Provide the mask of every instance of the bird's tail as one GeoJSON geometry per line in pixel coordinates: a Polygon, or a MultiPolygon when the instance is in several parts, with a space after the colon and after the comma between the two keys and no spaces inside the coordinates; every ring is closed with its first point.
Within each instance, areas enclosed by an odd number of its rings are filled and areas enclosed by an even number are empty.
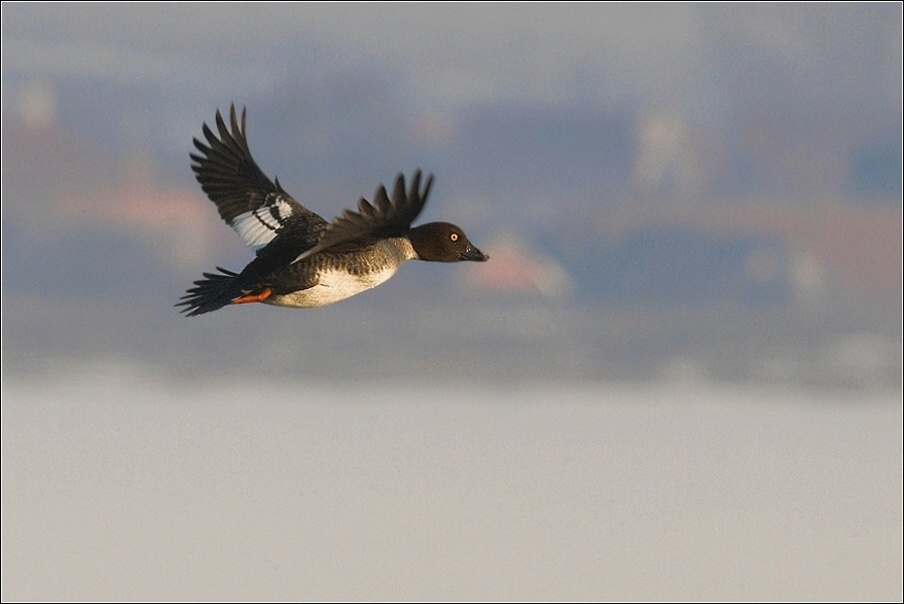
{"type": "Polygon", "coordinates": [[[236,287],[239,274],[217,266],[218,273],[203,273],[203,279],[194,282],[195,287],[188,289],[185,295],[180,298],[181,302],[177,303],[176,307],[183,306],[180,312],[186,313],[186,316],[196,316],[217,310],[231,303],[242,292],[236,287]]]}

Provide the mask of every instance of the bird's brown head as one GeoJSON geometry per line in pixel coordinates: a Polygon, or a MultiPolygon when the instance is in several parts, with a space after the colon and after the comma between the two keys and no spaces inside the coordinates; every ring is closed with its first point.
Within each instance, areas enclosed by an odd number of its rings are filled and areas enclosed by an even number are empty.
{"type": "Polygon", "coordinates": [[[487,261],[489,257],[474,246],[460,228],[452,224],[440,222],[433,222],[412,228],[409,234],[410,241],[419,259],[427,261],[448,262],[471,261],[487,261]]]}

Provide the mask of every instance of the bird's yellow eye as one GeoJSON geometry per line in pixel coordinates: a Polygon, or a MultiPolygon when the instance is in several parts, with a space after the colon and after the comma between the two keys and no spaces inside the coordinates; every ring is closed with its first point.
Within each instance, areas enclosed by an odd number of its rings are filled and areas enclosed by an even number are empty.
{"type": "Polygon", "coordinates": [[[457,233],[452,233],[450,236],[451,241],[455,242],[458,240],[459,236],[457,233]]]}

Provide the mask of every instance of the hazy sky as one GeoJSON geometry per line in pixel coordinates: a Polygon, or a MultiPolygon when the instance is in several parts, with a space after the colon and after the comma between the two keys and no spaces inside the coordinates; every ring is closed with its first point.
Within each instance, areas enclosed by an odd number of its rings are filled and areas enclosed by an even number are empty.
{"type": "Polygon", "coordinates": [[[898,4],[848,5],[779,5],[757,6],[676,4],[608,5],[379,5],[231,4],[31,4],[3,5],[4,70],[37,74],[68,74],[142,81],[201,82],[224,88],[273,86],[286,71],[301,77],[316,77],[319,70],[382,69],[398,73],[398,86],[408,87],[419,101],[439,106],[491,99],[529,99],[555,102],[575,98],[605,100],[642,96],[667,102],[698,104],[719,93],[719,79],[731,49],[779,63],[808,89],[832,88],[834,94],[859,95],[866,84],[880,100],[900,102],[901,14],[898,4]]]}
{"type": "MultiPolygon", "coordinates": [[[[893,186],[900,180],[901,4],[422,4],[2,3],[3,162],[3,599],[373,598],[900,599],[901,467],[899,298],[851,311],[822,286],[822,256],[797,253],[807,234],[849,273],[900,266],[899,244],[852,256],[845,242],[895,242],[879,216],[857,224],[836,205],[786,215],[854,229],[803,231],[799,239],[708,231],[689,220],[668,231],[668,214],[703,191],[736,210],[730,195],[767,196],[807,209],[829,182],[842,195],[851,158],[873,158],[893,186]],[[382,288],[312,313],[248,305],[188,322],[171,307],[193,280],[216,264],[239,270],[252,254],[218,218],[188,169],[192,137],[232,100],[249,106],[249,139],[260,167],[313,209],[331,217],[381,180],[418,166],[438,173],[426,218],[458,222],[504,268],[491,242],[509,239],[559,263],[578,286],[574,303],[522,291],[492,295],[463,286],[465,267],[416,263],[382,288]],[[647,204],[645,181],[631,177],[637,165],[688,177],[647,204]],[[575,379],[664,379],[652,387],[563,386],[575,379]],[[865,390],[800,392],[780,386],[793,380],[863,385],[865,390]],[[387,376],[451,376],[455,387],[392,386],[387,376]],[[692,386],[710,378],[770,384],[750,391],[692,386]],[[818,277],[799,294],[798,265],[818,277]],[[34,129],[25,106],[47,118],[34,129]],[[136,181],[152,195],[124,195],[136,181]],[[555,379],[541,390],[525,379],[555,379]]],[[[887,186],[888,216],[900,227],[899,187],[887,186]]]]}
{"type": "Polygon", "coordinates": [[[872,391],[867,394],[735,389],[679,383],[655,387],[505,385],[492,389],[469,380],[400,386],[384,379],[346,388],[317,379],[277,386],[236,380],[198,381],[184,387],[109,367],[96,373],[60,374],[51,380],[3,382],[3,600],[12,600],[422,600],[727,600],[732,601],[901,600],[901,513],[900,396],[872,391]]]}
{"type": "MultiPolygon", "coordinates": [[[[400,169],[425,168],[441,174],[436,194],[447,220],[462,217],[493,232],[509,229],[548,243],[575,238],[575,224],[609,224],[609,207],[628,202],[639,224],[651,224],[643,206],[631,200],[658,193],[677,203],[760,195],[799,205],[848,193],[875,181],[886,205],[893,205],[900,189],[901,7],[897,4],[571,4],[489,5],[188,4],[2,4],[3,115],[59,124],[58,133],[71,135],[69,148],[53,137],[32,140],[46,164],[38,168],[23,144],[4,156],[5,218],[46,229],[53,218],[32,212],[30,200],[41,197],[65,208],[80,183],[91,198],[141,176],[161,187],[189,188],[204,203],[186,159],[202,122],[233,101],[249,108],[249,138],[258,163],[316,210],[330,215],[400,169]],[[60,151],[56,158],[41,150],[41,143],[60,151]]],[[[59,213],[60,233],[75,227],[65,212],[59,213]]],[[[182,221],[180,200],[171,220],[182,221]]],[[[577,246],[572,252],[583,262],[584,251],[577,246]]],[[[160,246],[159,232],[147,236],[160,246]]]]}

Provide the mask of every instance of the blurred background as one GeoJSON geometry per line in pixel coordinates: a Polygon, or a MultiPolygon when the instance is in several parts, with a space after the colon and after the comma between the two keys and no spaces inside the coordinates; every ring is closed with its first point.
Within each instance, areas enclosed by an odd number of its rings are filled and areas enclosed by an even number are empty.
{"type": "Polygon", "coordinates": [[[901,599],[902,163],[902,11],[898,3],[826,5],[191,5],[3,4],[2,12],[3,599],[230,598],[588,598],[901,599]],[[189,168],[192,138],[233,102],[248,109],[247,136],[259,166],[306,206],[329,219],[401,172],[432,171],[437,179],[421,221],[455,221],[492,260],[482,265],[410,263],[385,285],[330,307],[300,311],[249,304],[186,320],[172,307],[192,281],[217,266],[240,270],[252,256],[203,195],[189,168]],[[294,503],[319,510],[299,515],[312,526],[287,523],[294,503]],[[715,517],[708,530],[660,534],[661,526],[701,526],[715,517]],[[295,480],[323,496],[301,498],[295,480]],[[530,538],[537,525],[561,528],[530,538]]]}
{"type": "Polygon", "coordinates": [[[650,379],[679,370],[719,379],[896,384],[901,380],[901,28],[897,6],[879,5],[831,7],[502,7],[299,7],[11,6],[5,10],[3,37],[3,242],[4,368],[19,370],[59,362],[105,359],[153,365],[165,371],[210,371],[326,375],[411,375],[417,362],[450,376],[650,379]],[[259,165],[311,209],[330,219],[399,173],[421,168],[437,175],[436,189],[422,219],[457,221],[494,260],[486,265],[408,265],[391,284],[335,307],[302,313],[248,306],[185,322],[171,306],[200,273],[219,265],[238,270],[252,257],[194,182],[188,155],[203,123],[233,102],[248,107],[248,136],[259,165]]]}

